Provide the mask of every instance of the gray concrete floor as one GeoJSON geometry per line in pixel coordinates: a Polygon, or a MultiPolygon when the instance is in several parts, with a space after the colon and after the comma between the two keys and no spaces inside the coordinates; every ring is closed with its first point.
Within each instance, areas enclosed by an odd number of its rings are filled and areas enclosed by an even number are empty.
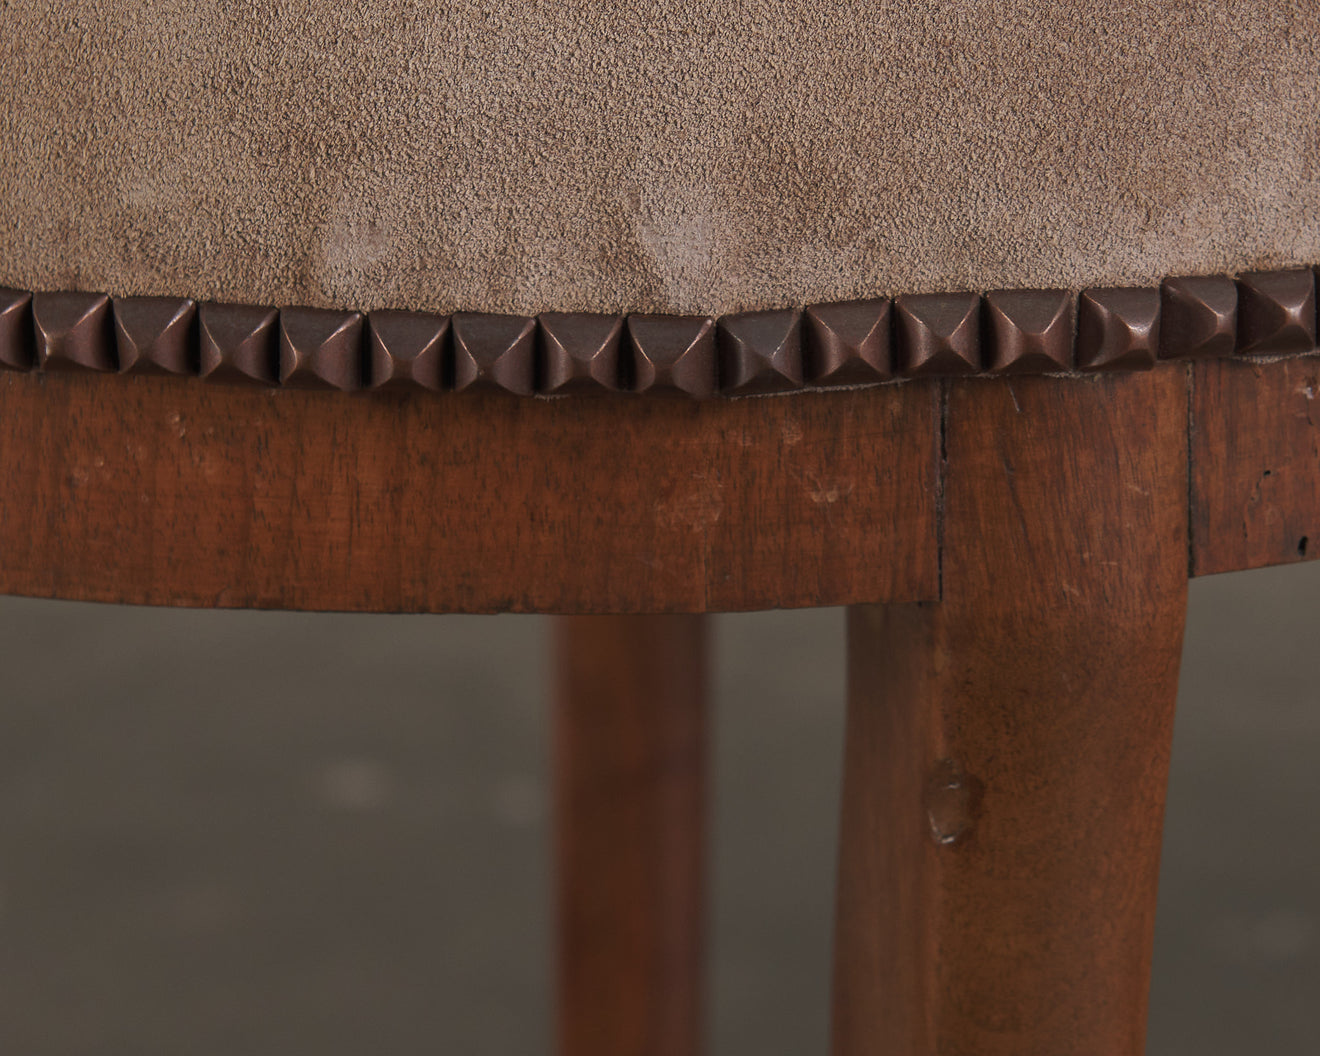
{"type": "MultiPolygon", "coordinates": [[[[544,622],[533,618],[362,617],[141,610],[0,599],[5,678],[0,689],[0,1053],[17,1056],[244,1056],[548,1053],[550,1029],[550,956],[544,622]]],[[[1150,1030],[1152,1056],[1311,1055],[1320,1050],[1320,648],[1320,564],[1197,581],[1193,587],[1167,826],[1150,1030]]],[[[842,725],[842,613],[827,611],[718,618],[711,1056],[826,1052],[830,909],[842,725]]]]}

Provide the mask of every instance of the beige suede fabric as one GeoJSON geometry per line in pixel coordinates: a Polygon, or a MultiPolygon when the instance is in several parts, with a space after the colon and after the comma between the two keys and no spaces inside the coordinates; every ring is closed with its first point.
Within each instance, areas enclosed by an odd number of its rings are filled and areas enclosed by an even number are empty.
{"type": "Polygon", "coordinates": [[[535,312],[548,309],[719,312],[909,291],[1150,282],[1168,273],[1210,273],[1320,262],[1320,2],[1312,0],[297,0],[0,0],[0,284],[191,296],[279,304],[535,312]]]}

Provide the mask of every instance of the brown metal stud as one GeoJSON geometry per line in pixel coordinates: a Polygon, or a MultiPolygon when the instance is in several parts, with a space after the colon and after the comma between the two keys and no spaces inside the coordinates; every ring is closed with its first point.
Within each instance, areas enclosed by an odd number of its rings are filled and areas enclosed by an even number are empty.
{"type": "Polygon", "coordinates": [[[72,292],[55,293],[33,293],[31,303],[37,363],[43,370],[83,369],[106,372],[117,369],[110,322],[110,298],[104,294],[72,292]]]}
{"type": "Polygon", "coordinates": [[[1224,276],[1170,277],[1161,286],[1161,309],[1159,355],[1161,359],[1184,359],[1230,355],[1234,350],[1237,338],[1238,291],[1233,279],[1224,276]]]}
{"type": "Polygon", "coordinates": [[[1076,355],[1077,366],[1084,371],[1146,370],[1154,366],[1159,339],[1160,290],[1151,288],[1097,288],[1083,291],[1079,298],[1076,355]]]}
{"type": "Polygon", "coordinates": [[[119,368],[122,373],[148,373],[195,374],[198,368],[195,356],[196,344],[193,333],[196,316],[196,303],[190,299],[161,297],[114,298],[113,309],[119,368]]]}
{"type": "Polygon", "coordinates": [[[803,388],[875,384],[899,376],[1147,370],[1159,359],[1301,355],[1316,351],[1320,267],[1224,276],[1173,276],[1153,288],[1092,288],[1074,298],[1065,290],[1019,290],[911,295],[723,316],[631,315],[550,312],[538,318],[477,313],[446,316],[402,311],[358,312],[205,303],[178,297],[108,297],[84,292],[29,293],[0,287],[0,367],[161,372],[269,384],[336,388],[500,389],[519,394],[601,391],[680,391],[696,397],[769,393],[803,388]]]}
{"type": "Polygon", "coordinates": [[[324,388],[352,391],[362,388],[363,317],[361,313],[308,308],[288,308],[280,311],[280,378],[283,385],[296,388],[324,388]]]}
{"type": "Polygon", "coordinates": [[[1308,352],[1316,347],[1316,278],[1310,269],[1287,270],[1244,274],[1238,278],[1238,353],[1249,356],[1280,355],[1308,352]]]}
{"type": "Polygon", "coordinates": [[[624,322],[623,316],[588,313],[568,313],[548,312],[539,315],[541,362],[540,392],[551,394],[609,391],[619,391],[623,385],[620,370],[620,351],[624,322]]]}
{"type": "Polygon", "coordinates": [[[626,320],[632,355],[633,392],[672,390],[682,392],[698,399],[706,399],[714,395],[717,385],[716,344],[716,322],[711,316],[631,315],[626,320]]]}
{"type": "Polygon", "coordinates": [[[199,372],[202,377],[216,380],[273,385],[278,383],[279,370],[278,353],[278,312],[272,308],[207,302],[198,307],[200,346],[199,372]]]}
{"type": "Polygon", "coordinates": [[[896,347],[902,372],[910,376],[943,375],[975,373],[980,370],[980,297],[972,292],[899,296],[895,302],[896,347]]]}
{"type": "Polygon", "coordinates": [[[368,346],[367,357],[370,387],[377,390],[419,388],[438,392],[445,384],[445,355],[450,323],[449,317],[422,313],[388,310],[372,311],[368,317],[368,346]]]}
{"type": "Polygon", "coordinates": [[[30,309],[32,294],[0,286],[0,368],[27,371],[34,365],[34,336],[30,309]]]}
{"type": "Polygon", "coordinates": [[[1000,373],[1047,373],[1071,370],[1074,338],[1074,297],[1068,290],[1051,290],[1003,290],[986,293],[984,300],[987,338],[986,369],[1000,373]]]}
{"type": "Polygon", "coordinates": [[[800,388],[804,382],[801,345],[801,312],[797,310],[778,310],[740,313],[723,317],[718,321],[717,342],[719,353],[721,390],[728,395],[767,393],[800,388]]]}
{"type": "Polygon", "coordinates": [[[816,305],[806,309],[804,333],[804,362],[806,378],[813,385],[823,387],[875,383],[889,379],[892,375],[891,336],[891,302],[886,299],[816,305]]]}
{"type": "Polygon", "coordinates": [[[456,313],[450,321],[454,355],[454,390],[497,388],[516,394],[529,395],[535,391],[535,364],[536,320],[530,317],[475,313],[456,313]]]}

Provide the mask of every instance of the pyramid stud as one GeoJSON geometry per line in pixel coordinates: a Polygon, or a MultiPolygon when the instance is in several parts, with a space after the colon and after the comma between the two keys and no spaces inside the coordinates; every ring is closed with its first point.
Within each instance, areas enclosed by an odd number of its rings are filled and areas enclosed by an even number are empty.
{"type": "Polygon", "coordinates": [[[1098,288],[1083,291],[1079,298],[1076,352],[1077,366],[1084,371],[1145,370],[1154,366],[1159,339],[1160,290],[1146,288],[1098,288]]]}
{"type": "Polygon", "coordinates": [[[889,379],[892,374],[891,338],[891,304],[888,299],[817,305],[805,311],[804,350],[806,377],[811,384],[820,387],[877,383],[889,379]]]}
{"type": "Polygon", "coordinates": [[[801,312],[796,309],[739,313],[723,317],[718,323],[717,340],[722,391],[729,396],[783,391],[801,388],[803,381],[801,338],[801,312]]]}
{"type": "Polygon", "coordinates": [[[113,309],[119,368],[122,373],[196,374],[194,327],[196,316],[196,302],[186,298],[148,297],[114,298],[113,309]]]}
{"type": "Polygon", "coordinates": [[[35,293],[32,297],[32,312],[38,365],[45,370],[85,369],[97,371],[114,371],[116,366],[110,320],[110,298],[103,294],[62,292],[58,293],[35,293]]]}
{"type": "Polygon", "coordinates": [[[1005,290],[987,293],[984,298],[986,325],[989,346],[986,350],[987,369],[999,373],[1055,373],[1071,370],[1074,333],[1074,297],[1067,290],[1005,290]]]}
{"type": "Polygon", "coordinates": [[[1316,281],[1314,273],[1307,268],[1279,271],[1250,273],[1240,276],[1238,282],[1238,353],[1250,356],[1295,354],[1314,350],[1316,342],[1316,281]]]}
{"type": "Polygon", "coordinates": [[[361,313],[308,308],[291,308],[280,311],[280,384],[296,388],[315,388],[353,391],[362,388],[363,317],[361,313]]]}
{"type": "Polygon", "coordinates": [[[0,368],[27,371],[34,365],[34,338],[31,315],[31,293],[0,287],[0,368]]]}
{"type": "Polygon", "coordinates": [[[278,312],[272,308],[228,304],[204,303],[198,309],[200,340],[200,375],[208,379],[254,384],[277,384],[279,375],[278,312]]]}
{"type": "Polygon", "coordinates": [[[1238,290],[1232,279],[1222,276],[1212,277],[1171,277],[1162,284],[1159,353],[1160,359],[1184,359],[1232,355],[1237,337],[1238,290]]]}
{"type": "Polygon", "coordinates": [[[541,346],[541,392],[549,394],[621,390],[620,349],[624,323],[622,316],[587,313],[550,313],[539,315],[541,346]]]}
{"type": "Polygon", "coordinates": [[[626,322],[632,356],[632,389],[637,392],[666,391],[682,392],[697,399],[706,399],[715,395],[717,378],[716,357],[716,324],[713,317],[658,315],[630,315],[626,322]]]}
{"type": "Polygon", "coordinates": [[[454,389],[458,390],[492,388],[529,396],[534,391],[535,369],[536,320],[530,317],[475,313],[456,313],[451,319],[451,331],[454,354],[454,389]]]}
{"type": "Polygon", "coordinates": [[[382,390],[419,388],[438,392],[446,384],[445,356],[450,323],[449,317],[403,311],[383,310],[372,312],[368,317],[368,359],[371,389],[382,390]]]}
{"type": "Polygon", "coordinates": [[[910,376],[951,375],[975,373],[980,370],[980,296],[968,293],[903,295],[895,301],[896,343],[903,372],[910,376]]]}

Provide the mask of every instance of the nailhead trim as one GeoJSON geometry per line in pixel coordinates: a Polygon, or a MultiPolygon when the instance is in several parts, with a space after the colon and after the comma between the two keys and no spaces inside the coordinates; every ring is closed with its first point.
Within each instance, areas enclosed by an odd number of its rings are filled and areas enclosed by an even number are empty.
{"type": "Polygon", "coordinates": [[[1064,375],[1151,369],[1159,360],[1302,355],[1317,351],[1317,267],[1226,276],[1173,276],[1157,287],[1105,288],[922,294],[712,317],[638,314],[548,313],[533,317],[458,312],[451,316],[387,310],[369,313],[224,304],[163,297],[112,298],[91,292],[29,292],[0,288],[0,369],[163,373],[250,384],[342,390],[499,391],[522,395],[601,393],[666,393],[698,399],[889,383],[917,377],[1044,374],[1064,375]]]}

